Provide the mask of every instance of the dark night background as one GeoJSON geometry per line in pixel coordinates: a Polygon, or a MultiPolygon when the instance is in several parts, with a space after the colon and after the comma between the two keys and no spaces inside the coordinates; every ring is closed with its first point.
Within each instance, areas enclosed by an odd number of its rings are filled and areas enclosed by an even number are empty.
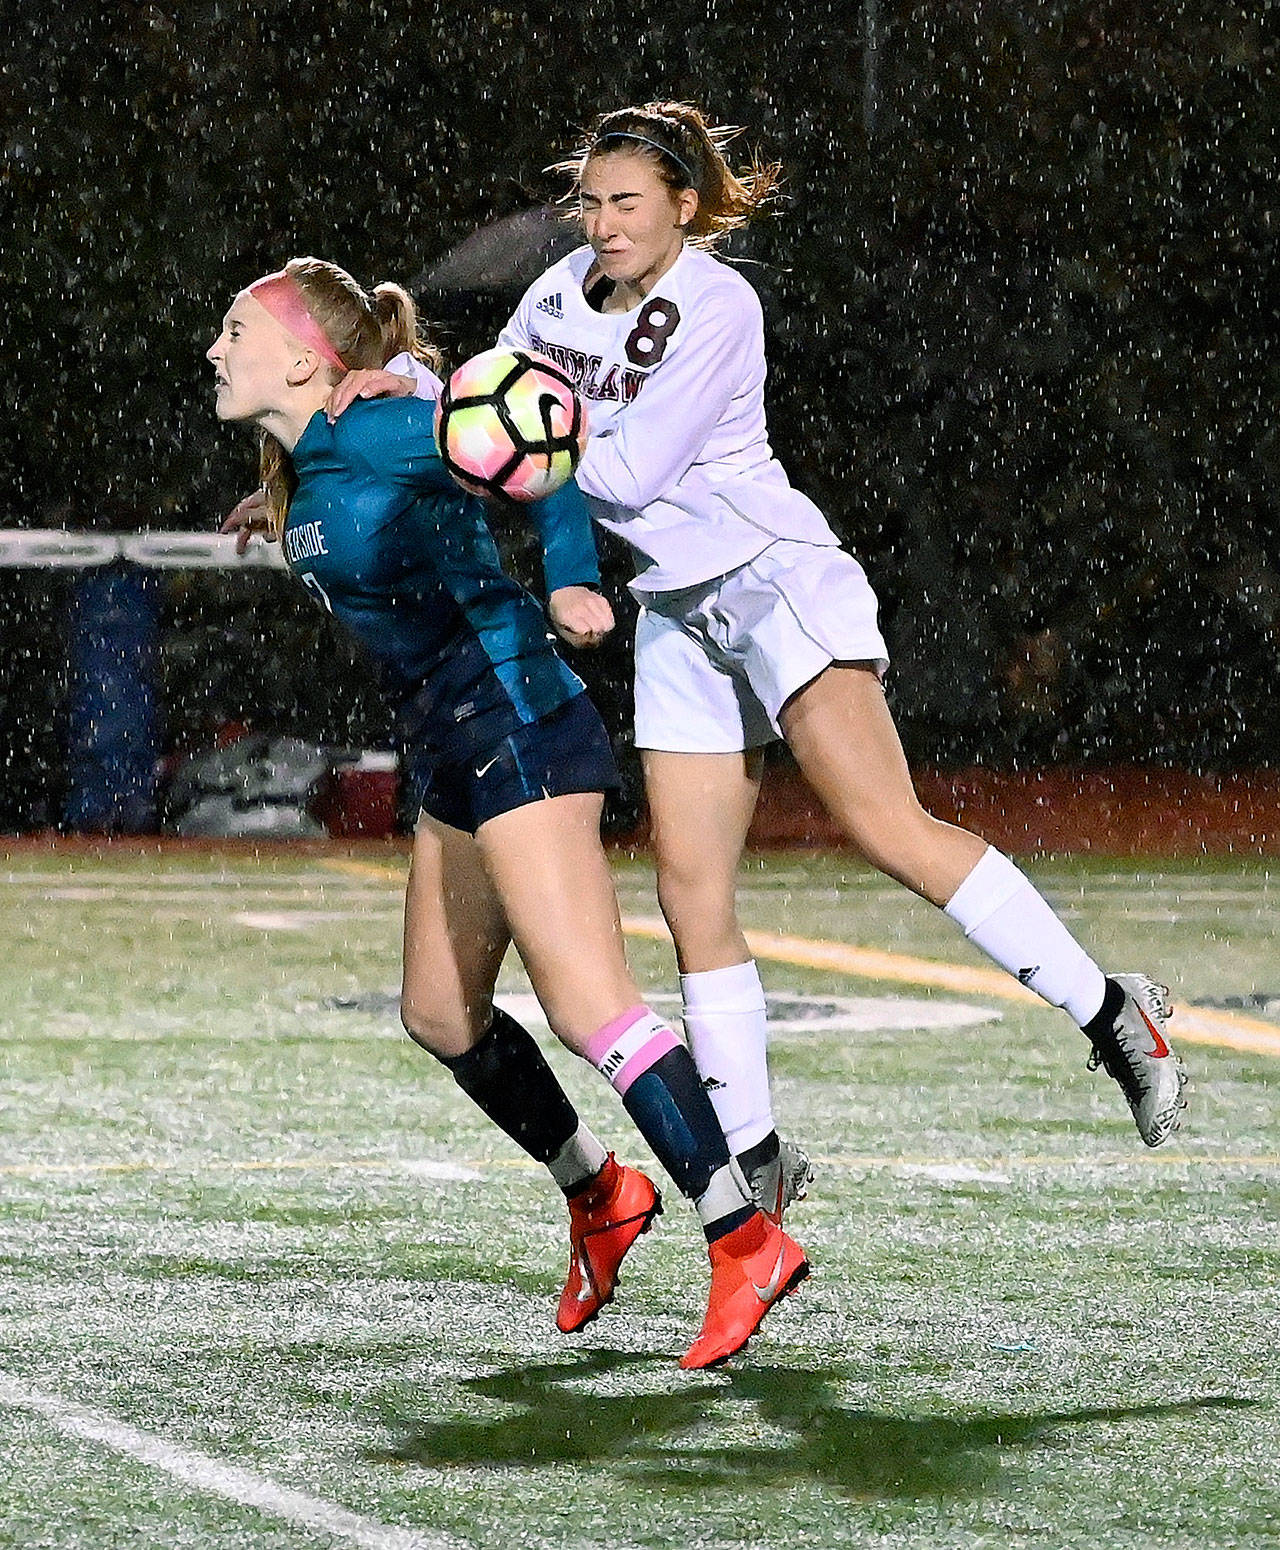
{"type": "MultiPolygon", "coordinates": [[[[1277,543],[1277,43],[1270,5],[879,0],[792,8],[764,3],[552,6],[195,1],[30,14],[10,22],[0,77],[0,161],[6,236],[0,526],[209,529],[253,481],[247,438],[215,424],[203,352],[233,291],[298,252],[335,258],[363,280],[409,281],[452,360],[489,344],[518,292],[432,293],[423,274],[475,228],[562,192],[544,171],[599,110],[657,96],[693,98],[787,170],[786,202],[738,248],[767,303],[773,441],[792,478],[823,506],[877,583],[895,665],[891,691],[911,758],[921,765],[1157,764],[1212,771],[1280,764],[1275,662],[1280,636],[1280,548],[1277,543]],[[877,17],[874,71],[864,53],[867,14],[877,17]]],[[[385,730],[359,662],[287,581],[202,572],[165,580],[161,681],[167,745],[197,747],[227,718],[359,745],[385,730]]],[[[0,827],[28,827],[56,814],[68,578],[0,570],[0,827]]],[[[625,717],[621,650],[592,667],[592,683],[618,723],[625,717]]]]}

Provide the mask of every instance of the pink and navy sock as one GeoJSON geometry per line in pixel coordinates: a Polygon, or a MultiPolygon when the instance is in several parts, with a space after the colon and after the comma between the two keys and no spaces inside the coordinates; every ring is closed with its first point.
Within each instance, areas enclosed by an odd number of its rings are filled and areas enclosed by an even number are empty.
{"type": "Polygon", "coordinates": [[[587,1056],[613,1085],[627,1110],[658,1159],[683,1194],[694,1202],[709,1242],[714,1241],[748,1221],[755,1210],[738,1167],[733,1163],[713,1106],[704,1089],[689,1051],[666,1024],[646,1007],[638,1006],[608,1023],[588,1040],[587,1056]]]}

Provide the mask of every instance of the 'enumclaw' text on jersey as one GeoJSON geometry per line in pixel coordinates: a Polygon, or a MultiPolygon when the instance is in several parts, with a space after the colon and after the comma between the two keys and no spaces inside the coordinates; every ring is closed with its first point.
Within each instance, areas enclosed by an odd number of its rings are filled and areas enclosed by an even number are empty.
{"type": "MultiPolygon", "coordinates": [[[[591,439],[576,476],[596,520],[632,546],[640,573],[634,586],[645,592],[669,591],[693,585],[748,563],[778,537],[831,546],[839,541],[814,503],[790,485],[768,442],[763,397],[766,370],[762,313],[755,291],[738,272],[702,250],[686,247],[637,308],[625,313],[603,313],[592,308],[582,289],[594,256],[588,247],[577,250],[546,271],[527,291],[497,342],[544,353],[569,374],[586,402],[591,439]]],[[[387,369],[410,373],[407,357],[398,357],[387,369]]]]}

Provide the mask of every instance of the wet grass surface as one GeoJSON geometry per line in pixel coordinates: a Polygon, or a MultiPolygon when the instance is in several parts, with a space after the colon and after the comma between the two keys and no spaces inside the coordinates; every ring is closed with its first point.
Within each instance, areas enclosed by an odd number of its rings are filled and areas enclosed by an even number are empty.
{"type": "MultiPolygon", "coordinates": [[[[1195,1081],[1191,1130],[1155,1154],[1140,1146],[1115,1088],[1084,1070],[1084,1041],[1058,1013],[767,964],[764,977],[783,1012],[773,1058],[780,1120],[815,1152],[821,1176],[792,1221],[815,1270],[728,1371],[686,1376],[674,1365],[700,1322],[706,1264],[693,1215],[676,1201],[629,1261],[618,1303],[579,1338],[558,1337],[551,1321],[565,1254],[563,1211],[549,1185],[400,1034],[379,995],[395,988],[399,947],[397,856],[341,871],[321,858],[60,857],[14,855],[0,871],[6,953],[0,1036],[0,1374],[380,1522],[479,1546],[1259,1546],[1280,1538],[1280,1386],[1274,1357],[1280,1320],[1280,1061],[1208,1047],[1186,1050],[1195,1081]],[[805,1026],[824,1000],[858,999],[856,1027],[805,1026]]],[[[263,1550],[349,1542],[240,1506],[0,1402],[0,1544],[22,1546],[226,1545],[263,1550]]],[[[1280,984],[1276,886],[1262,867],[1213,863],[1138,871],[1106,863],[1035,868],[1051,896],[1111,967],[1161,970],[1181,999],[1261,1001],[1280,984]]],[[[955,962],[980,962],[939,916],[837,858],[785,856],[751,863],[743,906],[749,924],[955,962]]],[[[615,1098],[594,1073],[555,1050],[551,1055],[590,1122],[632,1160],[643,1152],[615,1098]]],[[[669,950],[638,940],[632,961],[656,993],[675,987],[669,950]]],[[[624,911],[656,913],[646,867],[619,862],[624,911]]]]}

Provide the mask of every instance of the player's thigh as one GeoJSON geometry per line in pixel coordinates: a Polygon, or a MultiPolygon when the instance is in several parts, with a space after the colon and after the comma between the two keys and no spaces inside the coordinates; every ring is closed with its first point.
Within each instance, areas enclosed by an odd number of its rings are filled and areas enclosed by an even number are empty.
{"type": "Polygon", "coordinates": [[[626,963],[613,877],[598,834],[603,799],[599,793],[573,793],[527,803],[487,821],[477,832],[477,843],[530,980],[553,1030],[572,1048],[582,1051],[591,1033],[636,1004],[640,998],[626,963]]]}
{"type": "Polygon", "coordinates": [[[919,807],[902,747],[878,675],[871,664],[833,664],[792,698],[781,710],[780,721],[788,743],[808,781],[835,816],[859,832],[900,828],[912,822],[919,807]]]}
{"type": "Polygon", "coordinates": [[[511,937],[501,903],[486,870],[480,849],[473,837],[424,814],[417,825],[405,902],[402,1017],[413,1037],[440,1054],[461,1054],[482,1034],[491,1019],[493,987],[511,937]]]}
{"type": "Polygon", "coordinates": [[[949,898],[986,849],[984,840],[932,817],[920,805],[875,664],[832,665],[788,702],[781,712],[781,724],[791,750],[810,785],[866,858],[919,893],[939,904],[949,898]]]}

